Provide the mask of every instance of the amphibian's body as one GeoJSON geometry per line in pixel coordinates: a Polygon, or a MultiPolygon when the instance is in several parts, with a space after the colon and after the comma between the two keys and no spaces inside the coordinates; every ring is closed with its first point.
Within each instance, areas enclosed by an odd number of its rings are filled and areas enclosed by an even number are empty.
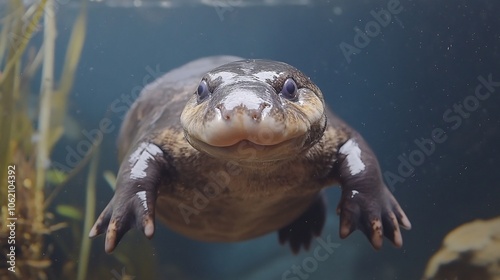
{"type": "Polygon", "coordinates": [[[360,135],[326,109],[321,91],[309,78],[291,66],[280,62],[261,60],[242,60],[236,57],[221,56],[199,59],[172,71],[146,87],[127,115],[119,137],[120,165],[116,193],[91,230],[91,238],[106,231],[106,251],[111,252],[126,231],[133,227],[140,228],[148,238],[153,236],[155,215],[172,229],[191,238],[207,241],[240,241],[278,230],[281,243],[290,242],[293,251],[297,252],[301,246],[308,248],[313,236],[319,235],[324,225],[326,212],[321,190],[329,186],[340,183],[342,190],[342,198],[337,209],[340,216],[340,237],[346,237],[356,229],[363,230],[375,248],[380,248],[384,234],[397,246],[403,245],[399,226],[410,228],[410,223],[394,198],[382,181],[376,158],[360,135]]]}

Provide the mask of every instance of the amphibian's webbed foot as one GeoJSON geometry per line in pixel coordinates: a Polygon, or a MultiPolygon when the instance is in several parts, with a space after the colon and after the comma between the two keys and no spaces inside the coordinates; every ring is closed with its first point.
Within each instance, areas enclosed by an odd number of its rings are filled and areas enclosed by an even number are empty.
{"type": "Polygon", "coordinates": [[[288,240],[293,253],[297,254],[302,246],[308,251],[313,238],[320,235],[326,220],[326,207],[324,197],[321,193],[304,213],[290,224],[280,229],[278,233],[280,244],[284,245],[288,240]]]}
{"type": "Polygon", "coordinates": [[[341,200],[337,208],[337,212],[340,216],[340,237],[345,238],[357,229],[361,230],[367,237],[375,249],[381,249],[384,234],[397,247],[401,247],[403,243],[400,228],[410,229],[411,225],[405,214],[395,199],[386,187],[370,186],[375,189],[379,189],[378,195],[371,192],[365,193],[361,191],[351,190],[343,190],[341,200]]]}
{"type": "Polygon", "coordinates": [[[132,228],[135,228],[143,232],[148,238],[152,238],[154,231],[154,225],[155,203],[157,195],[157,188],[159,184],[160,173],[163,167],[164,161],[163,153],[159,147],[150,143],[141,143],[129,157],[127,161],[123,160],[118,177],[116,191],[112,199],[103,211],[95,223],[89,234],[91,238],[100,235],[106,231],[105,250],[108,254],[112,252],[126,232],[132,228]]]}
{"type": "Polygon", "coordinates": [[[403,211],[394,197],[383,182],[378,163],[374,155],[361,138],[348,140],[339,150],[339,156],[340,180],[342,188],[342,196],[339,204],[337,208],[337,212],[340,216],[340,226],[339,230],[341,238],[345,238],[357,229],[361,230],[368,238],[372,245],[376,249],[380,249],[382,245],[384,235],[397,247],[401,247],[403,243],[400,228],[411,229],[411,223],[403,211]]]}

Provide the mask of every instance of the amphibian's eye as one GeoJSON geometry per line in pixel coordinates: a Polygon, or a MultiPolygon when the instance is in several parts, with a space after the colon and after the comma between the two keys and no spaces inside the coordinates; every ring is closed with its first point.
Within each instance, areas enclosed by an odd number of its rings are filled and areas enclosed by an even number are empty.
{"type": "Polygon", "coordinates": [[[207,82],[204,80],[202,80],[199,85],[197,90],[198,100],[202,101],[207,98],[210,94],[209,88],[207,82]]]}
{"type": "Polygon", "coordinates": [[[281,95],[285,98],[290,100],[294,100],[297,96],[297,86],[295,82],[292,78],[288,78],[284,83],[281,91],[281,95]]]}

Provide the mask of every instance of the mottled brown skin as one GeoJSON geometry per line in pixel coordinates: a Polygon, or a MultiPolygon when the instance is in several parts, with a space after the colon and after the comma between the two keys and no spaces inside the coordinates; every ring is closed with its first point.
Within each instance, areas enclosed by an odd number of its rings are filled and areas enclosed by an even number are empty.
{"type": "Polygon", "coordinates": [[[119,138],[120,167],[115,195],[99,217],[90,233],[91,238],[106,231],[106,251],[111,253],[125,233],[131,228],[142,230],[149,239],[153,236],[155,215],[171,229],[194,239],[206,241],[237,241],[251,239],[277,230],[281,244],[288,242],[295,253],[302,247],[308,248],[313,237],[321,233],[326,217],[326,209],[321,189],[337,184],[341,185],[342,197],[337,209],[340,219],[340,235],[343,239],[356,229],[362,230],[376,249],[381,248],[384,235],[398,247],[402,246],[400,227],[409,229],[411,225],[398,203],[383,183],[377,159],[361,136],[337,117],[325,109],[322,93],[313,82],[298,70],[284,63],[261,60],[234,61],[241,58],[220,56],[200,59],[170,72],[145,88],[126,116],[119,138]],[[357,144],[359,155],[353,154],[365,167],[355,172],[346,157],[350,154],[339,151],[347,141],[357,144]],[[289,78],[295,82],[296,89],[290,97],[284,87],[290,84],[289,78]],[[200,90],[200,83],[205,83],[207,91],[200,90]]]}

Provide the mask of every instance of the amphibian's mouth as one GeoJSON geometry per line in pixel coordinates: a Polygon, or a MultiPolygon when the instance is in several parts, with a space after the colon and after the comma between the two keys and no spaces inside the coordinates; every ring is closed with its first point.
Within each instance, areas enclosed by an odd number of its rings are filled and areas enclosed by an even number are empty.
{"type": "Polygon", "coordinates": [[[265,162],[288,159],[288,157],[295,156],[301,152],[301,148],[305,140],[304,136],[295,137],[272,145],[255,143],[249,140],[242,140],[231,145],[221,146],[215,146],[190,136],[186,135],[187,141],[195,148],[206,153],[218,158],[247,162],[265,162]]]}
{"type": "Polygon", "coordinates": [[[237,144],[243,141],[247,141],[256,145],[263,146],[271,146],[279,144],[304,134],[307,128],[298,126],[286,127],[284,123],[276,122],[271,118],[258,122],[247,117],[236,116],[237,120],[230,121],[219,120],[206,123],[204,131],[195,132],[193,136],[198,139],[212,146],[221,147],[229,147],[237,144]]]}

